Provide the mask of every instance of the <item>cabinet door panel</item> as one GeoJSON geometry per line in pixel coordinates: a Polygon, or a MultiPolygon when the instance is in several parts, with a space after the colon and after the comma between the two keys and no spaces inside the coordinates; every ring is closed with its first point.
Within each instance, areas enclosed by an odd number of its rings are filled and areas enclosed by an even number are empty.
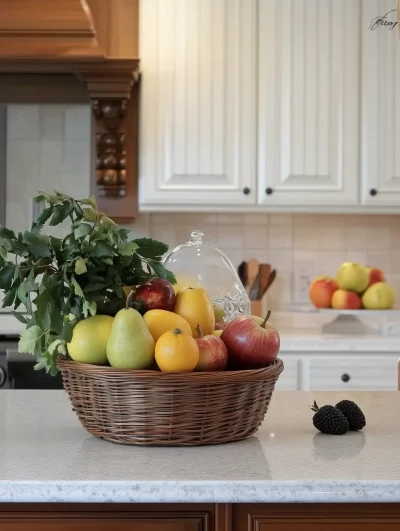
{"type": "Polygon", "coordinates": [[[379,390],[392,391],[397,390],[397,357],[382,356],[382,354],[377,354],[376,358],[344,357],[339,356],[330,358],[325,357],[310,359],[310,389],[315,391],[319,390],[323,391],[334,390],[364,390],[375,391],[379,390]]]}
{"type": "Polygon", "coordinates": [[[397,0],[363,0],[362,43],[362,151],[362,204],[379,206],[383,205],[400,206],[400,51],[397,22],[397,0]],[[378,18],[385,16],[385,23],[391,25],[378,24],[378,18]]]}
{"type": "Polygon", "coordinates": [[[135,519],[123,521],[119,520],[110,521],[81,519],[71,519],[67,521],[58,519],[40,520],[32,522],[31,520],[21,520],[1,522],[1,530],[4,531],[201,531],[206,530],[201,520],[189,518],[176,520],[159,518],[152,520],[149,514],[149,519],[135,519]]]}
{"type": "Polygon", "coordinates": [[[256,199],[256,112],[257,2],[244,0],[200,0],[144,0],[140,10],[140,52],[142,69],[140,183],[140,200],[142,208],[170,205],[181,205],[186,208],[192,204],[254,204],[256,199]]]}
{"type": "Polygon", "coordinates": [[[267,205],[351,205],[358,203],[359,111],[359,30],[360,2],[356,0],[323,0],[260,0],[259,27],[259,124],[258,169],[259,181],[258,202],[267,205]]]}

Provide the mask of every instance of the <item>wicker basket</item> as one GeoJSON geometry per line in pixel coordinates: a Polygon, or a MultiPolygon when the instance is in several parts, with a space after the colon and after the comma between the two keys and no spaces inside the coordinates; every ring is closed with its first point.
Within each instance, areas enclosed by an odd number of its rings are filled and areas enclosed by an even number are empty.
{"type": "Polygon", "coordinates": [[[224,443],[243,439],[254,433],[262,422],[267,411],[276,382],[283,369],[283,363],[279,358],[267,368],[243,371],[176,373],[164,373],[156,371],[131,371],[83,364],[59,358],[58,366],[63,378],[64,386],[83,427],[94,436],[122,444],[172,446],[189,446],[224,443]]]}

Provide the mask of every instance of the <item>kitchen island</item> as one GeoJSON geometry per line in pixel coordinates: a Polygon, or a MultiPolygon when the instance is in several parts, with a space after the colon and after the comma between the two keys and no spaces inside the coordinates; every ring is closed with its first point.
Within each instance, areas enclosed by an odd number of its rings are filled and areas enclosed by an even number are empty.
{"type": "Polygon", "coordinates": [[[1,391],[0,396],[0,452],[0,529],[14,530],[59,529],[86,529],[113,530],[118,520],[118,529],[154,531],[229,530],[256,529],[303,530],[312,523],[329,531],[338,529],[339,525],[360,523],[366,531],[374,530],[383,525],[390,529],[400,529],[400,423],[398,419],[400,392],[344,393],[275,392],[264,424],[256,435],[244,441],[219,446],[190,448],[161,448],[124,446],[96,439],[81,427],[64,391],[1,391]],[[316,400],[319,405],[333,404],[344,398],[355,400],[365,412],[368,424],[363,432],[350,432],[343,436],[320,435],[313,426],[309,404],[316,400]]]}

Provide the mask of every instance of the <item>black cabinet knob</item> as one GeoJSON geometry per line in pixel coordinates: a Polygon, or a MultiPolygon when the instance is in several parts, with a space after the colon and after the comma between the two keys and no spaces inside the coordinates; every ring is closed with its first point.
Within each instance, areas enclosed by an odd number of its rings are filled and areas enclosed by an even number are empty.
{"type": "Polygon", "coordinates": [[[349,375],[345,373],[346,374],[343,374],[341,378],[343,382],[347,383],[348,382],[350,381],[350,377],[349,375]]]}
{"type": "Polygon", "coordinates": [[[243,194],[248,195],[250,193],[250,189],[248,187],[244,187],[246,188],[243,188],[243,194]]]}
{"type": "Polygon", "coordinates": [[[371,191],[369,192],[371,196],[376,196],[378,192],[376,189],[373,188],[369,190],[371,191]]]}
{"type": "Polygon", "coordinates": [[[271,187],[267,187],[269,188],[266,188],[265,192],[267,195],[271,195],[273,193],[273,189],[271,187]]]}

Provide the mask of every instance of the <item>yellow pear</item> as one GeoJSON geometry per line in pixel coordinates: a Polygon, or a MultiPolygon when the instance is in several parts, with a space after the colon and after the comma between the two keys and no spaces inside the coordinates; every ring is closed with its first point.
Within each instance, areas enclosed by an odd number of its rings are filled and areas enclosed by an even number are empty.
{"type": "Polygon", "coordinates": [[[174,312],[184,318],[189,323],[194,338],[198,337],[196,329],[197,325],[199,325],[204,335],[208,335],[211,334],[215,327],[215,316],[212,302],[206,291],[203,287],[189,287],[181,290],[176,294],[174,309],[174,312]]]}

